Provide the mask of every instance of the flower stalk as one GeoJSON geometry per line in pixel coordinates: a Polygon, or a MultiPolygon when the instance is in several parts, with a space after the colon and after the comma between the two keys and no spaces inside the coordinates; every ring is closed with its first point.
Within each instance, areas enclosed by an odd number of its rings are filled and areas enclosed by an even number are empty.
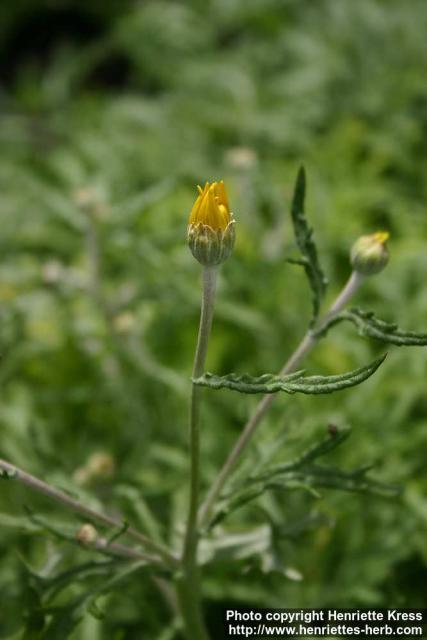
{"type": "MultiPolygon", "coordinates": [[[[202,389],[193,383],[191,388],[190,411],[190,502],[184,550],[184,557],[190,555],[194,549],[194,541],[195,541],[200,478],[200,435],[199,431],[200,411],[200,398],[202,389]]],[[[199,330],[192,374],[193,379],[203,375],[213,315],[217,275],[217,267],[205,267],[203,271],[203,290],[199,330]]]]}
{"type": "MultiPolygon", "coordinates": [[[[202,389],[192,382],[190,404],[190,494],[189,507],[182,562],[182,575],[178,582],[178,596],[186,628],[191,640],[204,640],[208,638],[203,622],[200,605],[199,571],[197,564],[198,535],[197,518],[199,503],[200,477],[200,406],[202,389]]],[[[205,266],[203,270],[203,287],[201,311],[197,343],[192,374],[193,379],[199,377],[204,371],[210,333],[212,324],[218,267],[212,266],[205,266]]]]}
{"type": "MultiPolygon", "coordinates": [[[[234,223],[224,182],[205,183],[204,188],[198,186],[198,196],[191,211],[188,223],[187,238],[190,251],[199,263],[203,264],[203,279],[201,313],[192,374],[193,380],[201,376],[204,372],[209,339],[212,323],[218,267],[230,254],[233,248],[235,238],[234,223]]],[[[200,480],[200,406],[202,389],[193,382],[191,389],[189,426],[190,430],[190,494],[188,515],[183,548],[181,571],[177,581],[177,595],[188,640],[208,640],[208,635],[204,624],[200,599],[200,581],[197,555],[199,538],[198,519],[200,480]]]]}

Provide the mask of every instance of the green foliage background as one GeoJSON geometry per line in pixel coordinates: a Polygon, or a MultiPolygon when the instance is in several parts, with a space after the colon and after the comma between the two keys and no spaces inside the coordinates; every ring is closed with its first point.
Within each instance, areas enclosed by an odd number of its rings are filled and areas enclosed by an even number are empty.
{"type": "MultiPolygon", "coordinates": [[[[408,329],[427,330],[426,174],[427,112],[427,4],[422,0],[319,0],[236,0],[44,2],[1,2],[0,240],[1,454],[18,465],[148,529],[153,525],[135,501],[139,494],[158,516],[162,535],[178,535],[184,514],[188,475],[187,444],[187,395],[199,313],[200,270],[185,245],[186,222],[198,182],[225,178],[237,222],[237,249],[222,269],[208,368],[216,372],[277,372],[302,335],[312,304],[302,270],[285,262],[296,252],[288,209],[298,164],[305,162],[308,178],[307,210],[330,281],[329,301],[349,277],[348,249],[359,235],[382,228],[390,231],[392,260],[386,270],[366,284],[355,302],[408,329]],[[90,487],[78,487],[73,476],[93,452],[102,450],[114,455],[115,477],[90,487]],[[80,189],[90,189],[100,206],[92,228],[75,197],[80,189]],[[95,233],[99,241],[99,274],[96,268],[95,233]]],[[[279,549],[265,548],[257,560],[219,561],[204,573],[209,624],[215,629],[225,602],[249,606],[422,606],[427,573],[427,515],[425,458],[427,426],[426,349],[392,349],[380,371],[362,386],[328,397],[280,397],[265,422],[246,464],[273,453],[276,460],[289,460],[333,424],[353,427],[352,439],[329,458],[348,468],[376,460],[375,478],[404,485],[400,499],[388,499],[322,491],[321,499],[298,493],[276,494],[235,515],[226,526],[235,535],[269,522],[288,529],[279,549]],[[298,528],[309,514],[309,527],[298,528]]],[[[36,596],[27,571],[59,571],[88,560],[88,553],[42,532],[27,516],[24,506],[73,530],[79,522],[10,481],[0,484],[1,564],[0,638],[41,637],[19,633],[36,596]]],[[[149,576],[140,572],[98,603],[108,613],[102,621],[85,612],[74,639],[174,638],[171,617],[149,576]]],[[[203,430],[204,487],[211,481],[257,400],[225,391],[206,393],[203,430]]],[[[309,372],[336,373],[361,366],[383,352],[381,345],[358,337],[351,326],[339,325],[305,363],[309,372]]],[[[84,587],[76,582],[62,596],[64,603],[84,587]]]]}

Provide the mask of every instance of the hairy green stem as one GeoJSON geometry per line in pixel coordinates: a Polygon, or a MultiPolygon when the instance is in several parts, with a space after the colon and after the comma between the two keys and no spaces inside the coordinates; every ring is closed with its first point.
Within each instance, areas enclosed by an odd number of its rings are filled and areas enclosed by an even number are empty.
{"type": "MultiPolygon", "coordinates": [[[[190,493],[189,508],[182,562],[182,575],[178,582],[177,591],[186,630],[189,640],[207,640],[208,636],[203,621],[200,604],[200,589],[199,570],[197,564],[198,533],[197,520],[199,501],[200,477],[200,435],[199,431],[200,413],[200,402],[202,389],[193,383],[191,388],[190,411],[190,493]]],[[[217,267],[204,267],[203,276],[203,290],[199,330],[192,374],[193,378],[201,377],[204,370],[213,316],[217,273],[217,267]]]]}
{"type": "MultiPolygon", "coordinates": [[[[198,520],[200,526],[206,525],[213,506],[220,494],[227,480],[263,418],[274,401],[276,396],[272,394],[264,396],[257,406],[254,412],[246,424],[241,434],[212,485],[200,510],[198,520]]],[[[325,325],[341,311],[361,285],[365,278],[359,272],[353,271],[344,287],[331,306],[329,310],[318,322],[314,331],[308,331],[296,349],[284,365],[280,371],[280,375],[285,375],[295,370],[320,339],[318,334],[325,325]]]]}

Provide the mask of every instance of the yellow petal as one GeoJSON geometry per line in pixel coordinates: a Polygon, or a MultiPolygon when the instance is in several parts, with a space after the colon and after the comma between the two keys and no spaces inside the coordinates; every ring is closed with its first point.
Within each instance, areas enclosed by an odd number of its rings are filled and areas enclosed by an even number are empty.
{"type": "Polygon", "coordinates": [[[224,232],[231,220],[227,195],[224,183],[220,182],[206,183],[203,189],[198,185],[199,194],[197,198],[190,214],[189,221],[190,225],[204,224],[210,227],[214,230],[222,230],[224,232]]]}
{"type": "Polygon", "coordinates": [[[218,183],[214,183],[216,184],[216,195],[218,196],[219,202],[219,203],[225,207],[228,213],[230,209],[227,194],[224,183],[222,180],[218,183]]]}
{"type": "Polygon", "coordinates": [[[381,244],[385,244],[389,238],[390,236],[389,232],[384,231],[380,231],[373,234],[375,241],[381,244]]]}

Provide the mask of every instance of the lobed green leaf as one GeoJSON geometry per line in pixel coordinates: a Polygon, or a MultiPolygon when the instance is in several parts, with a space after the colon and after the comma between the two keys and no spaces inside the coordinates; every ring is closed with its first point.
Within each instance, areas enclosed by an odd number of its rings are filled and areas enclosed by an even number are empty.
{"type": "Polygon", "coordinates": [[[248,374],[241,374],[231,373],[224,376],[220,376],[207,372],[198,378],[193,378],[194,384],[215,389],[225,388],[243,393],[251,394],[262,393],[267,394],[282,391],[290,394],[297,393],[312,394],[316,395],[330,393],[357,385],[373,375],[384,360],[386,354],[368,365],[343,374],[328,376],[304,376],[304,371],[300,371],[284,376],[269,374],[265,374],[258,377],[253,377],[248,374]]]}
{"type": "Polygon", "coordinates": [[[330,489],[349,492],[363,493],[385,498],[397,497],[402,490],[398,485],[380,482],[368,475],[376,463],[364,464],[350,471],[345,471],[333,466],[319,464],[317,460],[337,447],[345,441],[352,432],[349,428],[339,429],[331,425],[327,436],[316,442],[300,454],[297,458],[282,464],[263,469],[260,473],[254,474],[224,495],[217,511],[209,525],[211,529],[232,513],[269,492],[293,491],[298,490],[304,491],[316,499],[322,498],[319,489],[330,489]]]}
{"type": "Polygon", "coordinates": [[[313,240],[313,231],[309,226],[306,219],[304,206],[306,187],[305,169],[301,167],[298,173],[295,185],[293,199],[291,209],[291,213],[296,241],[302,258],[288,261],[303,266],[311,287],[313,298],[313,315],[311,326],[313,326],[319,314],[320,306],[326,290],[328,282],[320,265],[318,258],[316,246],[313,240]]]}
{"type": "Polygon", "coordinates": [[[294,459],[271,468],[259,475],[251,475],[248,480],[251,483],[267,479],[275,475],[290,472],[301,468],[313,462],[318,458],[332,451],[342,444],[351,434],[350,427],[338,428],[333,425],[329,425],[329,432],[327,436],[321,439],[310,446],[294,459]]]}
{"type": "Polygon", "coordinates": [[[427,333],[419,333],[400,329],[396,323],[389,323],[375,317],[374,313],[365,311],[359,308],[352,308],[341,313],[322,327],[316,335],[325,335],[330,328],[341,321],[349,321],[355,325],[360,335],[371,337],[379,341],[400,346],[423,346],[427,345],[427,333]]]}

